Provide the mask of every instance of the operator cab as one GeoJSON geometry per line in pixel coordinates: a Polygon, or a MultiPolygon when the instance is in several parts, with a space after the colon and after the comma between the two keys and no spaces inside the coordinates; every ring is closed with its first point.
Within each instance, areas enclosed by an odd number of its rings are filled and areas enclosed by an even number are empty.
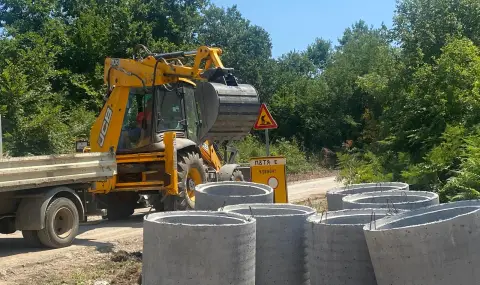
{"type": "Polygon", "coordinates": [[[152,96],[152,88],[150,87],[146,90],[142,88],[131,88],[130,91],[117,152],[120,153],[138,153],[164,150],[163,137],[163,133],[174,130],[177,134],[177,138],[185,138],[194,142],[198,141],[199,121],[200,123],[195,96],[194,89],[183,84],[175,87],[170,86],[166,87],[162,86],[156,86],[155,91],[156,97],[152,96]]]}

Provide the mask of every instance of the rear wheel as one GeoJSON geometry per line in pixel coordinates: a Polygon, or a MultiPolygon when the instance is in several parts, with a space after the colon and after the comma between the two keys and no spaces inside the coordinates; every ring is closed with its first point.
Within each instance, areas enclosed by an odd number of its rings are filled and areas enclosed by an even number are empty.
{"type": "Polygon", "coordinates": [[[38,236],[38,231],[34,230],[22,230],[22,235],[24,239],[29,246],[37,248],[37,247],[41,247],[42,245],[38,236]]]}
{"type": "MultiPolygon", "coordinates": [[[[38,240],[44,245],[48,247],[55,248],[65,247],[71,245],[78,232],[79,226],[79,218],[78,211],[74,203],[70,200],[63,197],[59,197],[52,201],[47,208],[45,215],[45,227],[38,231],[38,240]]],[[[35,239],[33,235],[28,238],[33,240],[35,239]]]]}
{"type": "Polygon", "coordinates": [[[139,198],[138,194],[134,192],[115,192],[113,193],[109,193],[108,196],[107,213],[106,218],[110,220],[121,220],[128,219],[134,212],[136,204],[139,198]]]}

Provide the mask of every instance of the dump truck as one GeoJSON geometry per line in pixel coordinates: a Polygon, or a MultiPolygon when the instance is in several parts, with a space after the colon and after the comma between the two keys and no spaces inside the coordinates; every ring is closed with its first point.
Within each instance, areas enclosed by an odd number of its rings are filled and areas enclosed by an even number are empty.
{"type": "Polygon", "coordinates": [[[88,153],[5,158],[0,161],[0,234],[10,234],[20,230],[26,241],[32,246],[44,246],[52,248],[57,248],[70,245],[76,237],[79,227],[79,223],[86,220],[90,196],[88,189],[92,187],[92,183],[98,181],[106,181],[116,175],[116,161],[114,152],[106,152],[102,153],[88,153]]]}
{"type": "Polygon", "coordinates": [[[107,89],[104,106],[92,127],[89,139],[79,142],[81,153],[58,155],[9,158],[0,159],[0,234],[8,234],[20,230],[23,236],[29,243],[54,248],[69,246],[76,237],[80,222],[86,220],[88,215],[99,214],[110,220],[125,219],[134,213],[135,208],[150,206],[157,211],[175,211],[195,208],[194,189],[196,185],[211,181],[244,180],[235,162],[236,149],[229,146],[229,142],[242,139],[250,132],[258,115],[260,104],[258,94],[253,86],[239,83],[231,68],[224,67],[220,57],[222,49],[203,46],[194,51],[165,53],[152,53],[144,45],[137,45],[133,58],[105,58],[104,79],[107,89]],[[224,155],[220,154],[219,144],[224,147],[224,155]]]}

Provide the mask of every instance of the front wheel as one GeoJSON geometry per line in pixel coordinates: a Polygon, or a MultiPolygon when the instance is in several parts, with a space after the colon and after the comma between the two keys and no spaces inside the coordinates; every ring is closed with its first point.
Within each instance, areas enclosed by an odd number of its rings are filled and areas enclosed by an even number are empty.
{"type": "Polygon", "coordinates": [[[203,164],[203,160],[198,153],[192,152],[194,153],[188,153],[184,155],[179,158],[178,168],[179,184],[179,203],[177,207],[178,210],[195,209],[195,201],[194,190],[197,185],[202,184],[207,182],[207,173],[203,164]]]}
{"type": "MultiPolygon", "coordinates": [[[[59,197],[52,201],[47,208],[45,215],[45,227],[37,232],[39,241],[44,245],[51,248],[58,248],[70,246],[78,233],[79,225],[79,217],[77,209],[74,203],[70,200],[63,197],[59,197]]],[[[34,237],[28,237],[32,239],[34,237]]]]}

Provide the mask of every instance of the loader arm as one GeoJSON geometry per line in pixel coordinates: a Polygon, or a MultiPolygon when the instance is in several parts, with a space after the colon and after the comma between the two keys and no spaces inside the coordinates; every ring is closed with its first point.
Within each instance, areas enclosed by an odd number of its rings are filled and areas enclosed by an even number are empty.
{"type": "Polygon", "coordinates": [[[107,58],[105,62],[104,76],[104,80],[110,92],[113,86],[117,87],[119,86],[138,87],[157,86],[177,82],[180,78],[198,80],[212,79],[216,74],[220,74],[224,75],[233,69],[225,69],[219,56],[223,51],[218,48],[211,48],[203,46],[197,49],[197,51],[168,53],[162,54],[151,54],[142,60],[130,59],[107,58]],[[184,66],[179,59],[182,57],[190,57],[195,55],[194,66],[184,66]],[[205,69],[200,68],[201,64],[205,61],[205,69]]]}
{"type": "Polygon", "coordinates": [[[208,141],[205,141],[200,148],[201,154],[204,161],[207,165],[211,167],[217,171],[219,171],[222,166],[222,162],[221,159],[217,153],[212,143],[208,141]]]}

